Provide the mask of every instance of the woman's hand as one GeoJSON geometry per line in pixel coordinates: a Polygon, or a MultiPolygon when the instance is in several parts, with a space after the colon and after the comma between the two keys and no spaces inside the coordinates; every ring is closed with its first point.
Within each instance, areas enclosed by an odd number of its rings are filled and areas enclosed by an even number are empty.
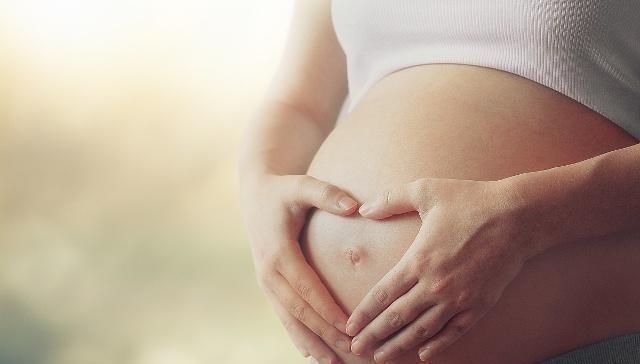
{"type": "Polygon", "coordinates": [[[377,363],[383,363],[407,351],[417,349],[422,362],[428,360],[466,333],[497,302],[506,286],[512,281],[530,255],[525,245],[528,239],[520,220],[517,195],[498,181],[479,181],[429,178],[420,180],[388,190],[377,198],[360,206],[360,213],[367,218],[382,219],[393,215],[416,211],[423,223],[413,243],[398,263],[370,291],[353,312],[347,323],[347,334],[354,336],[351,349],[358,355],[375,348],[374,356],[377,363]]]}
{"type": "Polygon", "coordinates": [[[250,240],[259,285],[266,294],[290,337],[303,356],[312,356],[322,363],[339,363],[334,349],[339,349],[349,354],[350,337],[344,335],[347,316],[336,303],[313,269],[308,265],[301,251],[298,239],[310,208],[315,207],[335,214],[347,216],[355,212],[358,205],[356,201],[336,187],[306,175],[267,175],[253,181],[243,194],[243,203],[245,210],[245,220],[250,240]]]}

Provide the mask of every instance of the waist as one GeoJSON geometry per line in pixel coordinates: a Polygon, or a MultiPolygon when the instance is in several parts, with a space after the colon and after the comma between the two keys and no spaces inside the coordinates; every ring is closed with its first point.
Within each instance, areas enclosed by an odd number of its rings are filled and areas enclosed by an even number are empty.
{"type": "Polygon", "coordinates": [[[407,182],[422,177],[434,177],[472,179],[498,179],[525,172],[544,169],[572,163],[637,143],[636,139],[606,118],[572,99],[537,83],[509,73],[492,69],[465,65],[439,64],[412,67],[388,75],[373,86],[352,111],[341,119],[318,151],[309,168],[310,175],[326,159],[341,160],[340,165],[349,165],[348,172],[334,164],[332,171],[323,171],[324,176],[345,187],[365,182],[372,189],[363,193],[373,192],[386,184],[407,182]]]}
{"type": "MultiPolygon", "coordinates": [[[[524,172],[545,169],[578,161],[636,143],[634,139],[605,118],[560,94],[525,79],[498,71],[468,66],[429,66],[404,70],[390,75],[376,84],[353,110],[340,121],[317,152],[308,170],[310,175],[329,182],[347,191],[361,202],[373,197],[386,187],[426,177],[493,180],[524,172]]],[[[564,251],[547,254],[528,266],[502,300],[502,306],[470,335],[456,346],[451,355],[461,358],[482,355],[486,360],[477,362],[496,363],[506,356],[514,359],[502,362],[530,362],[609,335],[640,327],[640,316],[630,310],[640,299],[635,278],[639,253],[638,236],[628,239],[568,248],[564,251]],[[575,322],[580,322],[592,329],[575,335],[575,322]],[[503,347],[519,348],[505,354],[503,347]]],[[[338,303],[349,312],[354,308],[370,288],[391,269],[405,252],[420,226],[420,220],[414,212],[379,221],[366,219],[356,214],[346,218],[314,210],[301,234],[301,245],[306,258],[324,281],[338,303]]],[[[348,363],[365,363],[365,359],[349,358],[348,363]]],[[[468,361],[452,358],[447,363],[462,363],[468,361]]],[[[406,358],[406,363],[415,362],[414,358],[406,358]]]]}

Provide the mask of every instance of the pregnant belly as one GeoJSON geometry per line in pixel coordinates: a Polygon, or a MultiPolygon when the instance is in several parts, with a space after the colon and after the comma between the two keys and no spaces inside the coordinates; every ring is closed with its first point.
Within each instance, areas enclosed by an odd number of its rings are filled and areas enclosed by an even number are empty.
{"type": "MultiPolygon", "coordinates": [[[[318,151],[308,170],[309,174],[339,186],[361,201],[370,199],[386,187],[425,177],[495,180],[513,175],[572,163],[636,143],[636,140],[602,116],[558,93],[536,83],[505,72],[474,66],[443,64],[417,66],[390,74],[374,85],[352,112],[340,121],[318,151]]],[[[548,252],[533,259],[506,290],[497,305],[467,334],[438,358],[437,363],[529,363],[613,335],[640,329],[640,289],[637,284],[640,238],[636,236],[617,236],[606,242],[598,241],[569,245],[548,252]]],[[[302,233],[301,244],[306,257],[347,313],[351,312],[367,292],[400,258],[411,243],[420,225],[417,215],[410,213],[379,221],[367,220],[358,215],[339,217],[314,209],[302,233]]],[[[370,363],[370,357],[342,356],[345,363],[370,363]]],[[[409,353],[398,363],[416,363],[417,353],[409,353]]]]}

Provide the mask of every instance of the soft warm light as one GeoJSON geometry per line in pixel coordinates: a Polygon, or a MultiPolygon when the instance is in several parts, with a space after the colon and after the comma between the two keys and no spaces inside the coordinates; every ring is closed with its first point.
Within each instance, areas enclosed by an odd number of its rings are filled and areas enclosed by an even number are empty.
{"type": "Polygon", "coordinates": [[[235,176],[239,134],[259,100],[281,54],[293,0],[0,0],[0,318],[0,363],[67,364],[106,363],[132,364],[295,363],[300,358],[256,286],[248,245],[239,214],[235,176]]]}
{"type": "Polygon", "coordinates": [[[0,17],[14,44],[20,49],[26,49],[35,55],[53,60],[72,56],[85,62],[92,60],[97,55],[104,57],[134,46],[140,58],[148,58],[159,47],[176,49],[178,56],[208,58],[209,62],[224,67],[224,75],[234,71],[243,72],[242,68],[254,65],[265,57],[273,57],[274,50],[279,51],[289,20],[292,1],[267,2],[256,0],[233,1],[211,0],[142,0],[138,1],[118,0],[15,0],[6,2],[0,9],[3,13],[0,17]]]}

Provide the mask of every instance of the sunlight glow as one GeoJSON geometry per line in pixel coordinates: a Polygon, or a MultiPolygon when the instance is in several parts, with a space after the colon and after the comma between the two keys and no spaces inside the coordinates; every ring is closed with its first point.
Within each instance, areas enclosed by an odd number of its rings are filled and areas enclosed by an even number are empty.
{"type": "Polygon", "coordinates": [[[90,57],[96,53],[103,56],[123,48],[135,47],[142,57],[155,46],[169,47],[190,54],[194,52],[208,52],[199,56],[208,56],[225,66],[246,66],[252,63],[252,59],[262,57],[264,49],[278,50],[287,27],[292,1],[265,2],[256,0],[234,1],[210,0],[187,0],[183,1],[161,0],[128,1],[124,0],[14,0],[4,4],[2,19],[17,44],[41,56],[56,57],[72,55],[76,57],[90,57]]]}
{"type": "Polygon", "coordinates": [[[263,93],[281,54],[294,0],[265,1],[255,0],[0,0],[0,265],[0,363],[60,364],[113,363],[124,364],[295,363],[299,356],[257,286],[237,200],[236,162],[240,132],[263,93]]]}

